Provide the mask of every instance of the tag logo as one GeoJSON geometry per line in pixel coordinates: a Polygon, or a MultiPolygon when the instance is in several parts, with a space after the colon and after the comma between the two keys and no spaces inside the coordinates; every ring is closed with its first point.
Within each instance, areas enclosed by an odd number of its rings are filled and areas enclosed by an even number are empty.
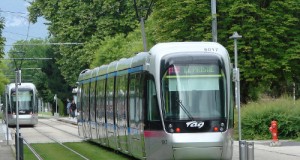
{"type": "Polygon", "coordinates": [[[199,129],[203,127],[204,126],[204,122],[200,121],[202,122],[193,121],[188,122],[186,123],[187,127],[191,127],[192,128],[198,127],[199,129]]]}

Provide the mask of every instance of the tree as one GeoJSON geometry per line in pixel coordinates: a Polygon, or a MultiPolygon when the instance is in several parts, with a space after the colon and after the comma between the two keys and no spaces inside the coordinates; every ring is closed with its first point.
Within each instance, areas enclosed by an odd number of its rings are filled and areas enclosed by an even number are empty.
{"type": "MultiPolygon", "coordinates": [[[[128,58],[133,56],[137,53],[143,51],[143,45],[140,28],[137,28],[132,32],[127,35],[127,36],[123,34],[119,34],[113,37],[107,37],[100,43],[102,44],[100,48],[95,52],[95,57],[91,64],[90,68],[93,68],[104,64],[108,64],[113,61],[118,60],[122,58],[128,58]],[[102,54],[104,53],[110,53],[108,54],[102,54]]],[[[153,45],[152,41],[148,41],[148,45],[152,46],[153,45]]]]}
{"type": "MultiPolygon", "coordinates": [[[[63,99],[72,98],[72,87],[66,83],[60,71],[56,62],[55,46],[51,46],[48,40],[35,39],[31,39],[27,41],[20,40],[22,41],[17,41],[9,52],[10,58],[51,58],[53,59],[39,60],[23,60],[21,68],[22,72],[22,82],[33,82],[36,86],[39,92],[39,96],[42,97],[45,102],[53,102],[53,98],[56,93],[59,98],[63,99]],[[32,68],[28,70],[26,68],[32,68]]],[[[9,65],[12,70],[17,67],[12,60],[9,65]]],[[[17,63],[19,64],[22,62],[18,61],[17,63]]]]}
{"type": "Polygon", "coordinates": [[[2,31],[4,28],[4,22],[5,22],[3,17],[0,17],[0,57],[3,58],[4,54],[4,47],[5,43],[4,45],[5,39],[2,35],[2,31]]]}
{"type": "MultiPolygon", "coordinates": [[[[256,100],[259,96],[259,94],[268,91],[271,95],[278,96],[287,92],[286,88],[290,85],[291,82],[299,80],[299,76],[294,74],[300,69],[297,62],[300,57],[299,50],[300,43],[299,38],[299,16],[300,4],[292,0],[288,0],[283,2],[272,0],[265,1],[241,0],[236,1],[230,0],[218,1],[217,14],[218,12],[218,41],[228,49],[233,58],[233,41],[228,39],[235,30],[244,37],[239,42],[239,66],[241,73],[241,87],[242,101],[256,100]]],[[[171,41],[210,41],[211,37],[211,17],[209,1],[201,0],[186,0],[182,1],[170,0],[161,0],[156,3],[153,12],[150,23],[151,27],[150,29],[156,42],[171,41]]]]}
{"type": "MultiPolygon", "coordinates": [[[[290,85],[295,82],[299,85],[300,76],[296,74],[300,71],[300,66],[298,62],[300,58],[299,50],[300,46],[299,29],[299,17],[300,5],[297,1],[289,0],[284,1],[268,0],[219,0],[217,10],[218,16],[218,41],[227,48],[233,60],[233,41],[228,38],[236,31],[244,37],[239,42],[239,66],[241,73],[241,99],[244,103],[250,100],[257,100],[261,93],[267,93],[273,96],[279,96],[288,91],[290,85]]],[[[133,2],[124,0],[120,1],[113,0],[95,1],[83,1],[35,0],[29,8],[32,23],[40,16],[43,16],[52,23],[49,26],[50,33],[55,42],[80,42],[84,45],[68,46],[60,46],[56,51],[57,63],[61,72],[68,84],[74,84],[80,71],[89,67],[91,63],[93,67],[99,65],[124,57],[131,56],[131,51],[136,51],[135,47],[125,42],[136,42],[134,36],[130,37],[131,33],[139,33],[134,29],[138,26],[135,20],[135,13],[133,7],[133,2]],[[130,46],[135,49],[125,49],[130,46]]],[[[211,19],[210,2],[206,0],[161,0],[155,2],[152,13],[146,23],[147,40],[152,44],[169,41],[211,41],[212,37],[211,30],[211,19]]],[[[139,1],[148,5],[145,0],[139,1]]]]}
{"type": "MultiPolygon", "coordinates": [[[[0,58],[3,58],[4,54],[4,44],[5,40],[3,36],[2,38],[2,31],[4,28],[4,18],[2,17],[0,17],[0,58]]],[[[9,81],[5,76],[3,72],[3,70],[0,70],[0,93],[3,93],[5,88],[5,86],[9,81]]],[[[3,69],[5,69],[5,65],[1,62],[3,61],[0,61],[0,68],[3,69]]]]}
{"type": "Polygon", "coordinates": [[[76,1],[68,0],[64,1],[54,0],[37,0],[32,2],[30,7],[28,8],[30,13],[30,19],[32,22],[36,22],[38,16],[43,16],[50,22],[49,31],[55,42],[75,42],[84,43],[84,45],[68,46],[60,46],[58,52],[61,56],[57,62],[63,76],[69,84],[74,85],[81,70],[88,68],[93,58],[95,52],[101,44],[100,43],[106,36],[113,36],[119,33],[122,33],[126,35],[136,27],[135,14],[133,7],[133,1],[129,0],[115,0],[93,1],[76,1]]]}

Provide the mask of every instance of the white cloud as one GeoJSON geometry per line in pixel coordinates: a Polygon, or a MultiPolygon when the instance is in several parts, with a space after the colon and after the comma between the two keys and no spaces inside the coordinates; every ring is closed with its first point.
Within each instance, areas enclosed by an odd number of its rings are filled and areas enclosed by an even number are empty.
{"type": "Polygon", "coordinates": [[[8,16],[10,17],[5,17],[5,27],[15,27],[24,26],[28,26],[28,21],[25,17],[15,16],[8,16]]]}

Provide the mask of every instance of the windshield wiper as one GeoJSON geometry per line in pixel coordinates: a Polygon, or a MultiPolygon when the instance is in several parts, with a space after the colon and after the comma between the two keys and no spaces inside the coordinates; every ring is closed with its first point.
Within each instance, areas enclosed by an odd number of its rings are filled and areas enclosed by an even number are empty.
{"type": "Polygon", "coordinates": [[[193,117],[182,103],[181,99],[180,101],[179,98],[176,98],[176,101],[179,105],[189,118],[189,119],[194,121],[194,118],[193,117]]]}

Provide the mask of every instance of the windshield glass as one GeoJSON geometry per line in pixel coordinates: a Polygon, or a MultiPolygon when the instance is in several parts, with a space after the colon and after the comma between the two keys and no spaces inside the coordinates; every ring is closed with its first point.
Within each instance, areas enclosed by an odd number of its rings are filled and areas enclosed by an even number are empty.
{"type": "Polygon", "coordinates": [[[224,100],[225,98],[225,79],[224,74],[221,67],[217,64],[172,64],[166,71],[163,76],[162,81],[162,86],[164,105],[164,118],[170,120],[203,120],[223,118],[225,117],[225,112],[224,114],[225,106],[224,100]]]}
{"type": "MultiPolygon", "coordinates": [[[[18,93],[19,109],[20,110],[32,110],[33,108],[33,103],[32,105],[33,99],[33,93],[34,92],[30,91],[19,90],[18,93]]],[[[12,105],[14,108],[15,110],[16,104],[16,92],[14,91],[12,91],[11,94],[12,105]]]]}

